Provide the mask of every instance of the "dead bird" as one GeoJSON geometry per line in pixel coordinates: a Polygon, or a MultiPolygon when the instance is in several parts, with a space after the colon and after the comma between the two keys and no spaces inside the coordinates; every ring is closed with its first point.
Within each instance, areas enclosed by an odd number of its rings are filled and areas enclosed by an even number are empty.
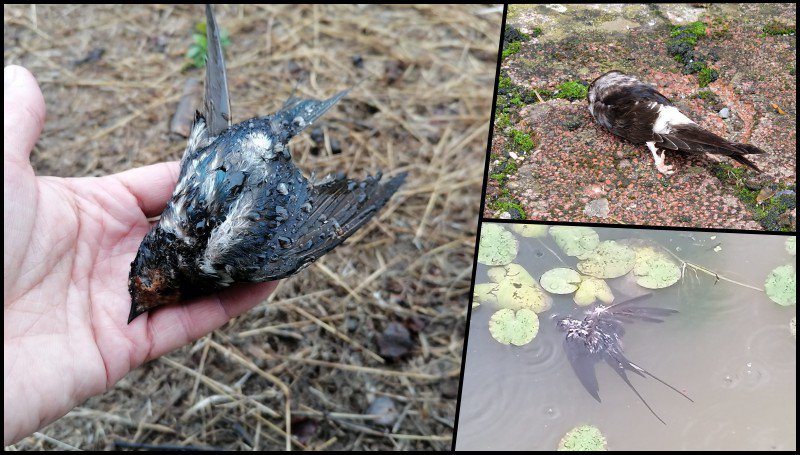
{"type": "Polygon", "coordinates": [[[276,113],[231,125],[227,80],[217,26],[211,7],[206,6],[208,54],[206,81],[206,115],[197,114],[181,163],[177,185],[159,221],[144,238],[132,263],[128,284],[132,301],[128,323],[143,313],[161,306],[212,293],[238,282],[262,282],[280,279],[298,272],[343,242],[374,216],[404,182],[405,172],[381,183],[381,173],[361,181],[348,179],[341,173],[319,181],[307,179],[292,161],[288,146],[289,140],[312,124],[347,94],[347,89],[326,100],[302,100],[292,96],[276,113]]]}
{"type": "Polygon", "coordinates": [[[589,109],[597,122],[614,134],[622,137],[636,144],[646,144],[652,153],[656,167],[662,174],[669,175],[673,173],[673,167],[665,164],[665,149],[693,153],[707,153],[725,155],[759,172],[759,168],[744,155],[765,153],[760,148],[747,144],[731,142],[702,128],[682,113],[664,96],[653,87],[641,82],[636,78],[617,71],[610,71],[600,76],[591,83],[588,90],[589,109]]]}
{"type": "Polygon", "coordinates": [[[557,324],[560,330],[566,333],[564,348],[571,366],[582,385],[600,403],[599,388],[595,371],[595,364],[602,361],[608,364],[623,380],[657,419],[664,424],[666,424],[644,399],[630,381],[627,375],[628,370],[643,377],[650,376],[692,402],[694,401],[682,392],[631,361],[624,355],[622,341],[624,334],[624,324],[636,321],[654,322],[658,323],[663,322],[663,318],[675,314],[678,310],[635,305],[643,300],[648,298],[653,294],[646,294],[639,297],[629,299],[607,307],[600,305],[591,310],[583,319],[565,318],[559,320],[557,324]]]}

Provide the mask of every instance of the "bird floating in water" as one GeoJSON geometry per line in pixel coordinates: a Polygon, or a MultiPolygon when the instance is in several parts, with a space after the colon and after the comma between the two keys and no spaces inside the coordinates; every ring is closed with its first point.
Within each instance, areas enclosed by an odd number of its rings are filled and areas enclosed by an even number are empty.
{"type": "Polygon", "coordinates": [[[660,323],[664,317],[677,313],[677,310],[671,309],[634,305],[644,299],[649,298],[651,293],[607,306],[598,305],[582,319],[568,318],[560,319],[557,324],[560,330],[566,333],[564,346],[570,365],[581,383],[591,396],[600,402],[599,387],[595,371],[595,364],[602,361],[608,364],[634,392],[652,414],[662,423],[667,424],[655,412],[634,387],[627,375],[629,371],[643,377],[648,376],[655,379],[687,399],[693,401],[685,394],[628,359],[624,353],[621,339],[624,335],[624,324],[635,320],[660,323]]]}
{"type": "Polygon", "coordinates": [[[404,182],[405,173],[381,183],[381,172],[362,181],[347,179],[342,173],[317,181],[307,179],[293,162],[288,147],[289,140],[314,122],[347,94],[348,89],[326,100],[302,100],[292,96],[276,113],[231,125],[227,80],[217,25],[211,7],[206,6],[208,55],[206,79],[205,115],[197,114],[181,163],[177,185],[157,224],[145,236],[131,265],[128,288],[132,299],[128,323],[149,310],[215,292],[238,282],[262,282],[280,279],[295,274],[343,242],[377,213],[404,182]]]}
{"type": "Polygon", "coordinates": [[[729,141],[702,128],[682,113],[664,96],[653,87],[642,82],[632,76],[616,71],[610,71],[597,78],[589,85],[588,94],[589,109],[597,122],[614,134],[622,137],[636,144],[646,144],[652,153],[656,167],[662,174],[669,175],[673,173],[673,167],[665,163],[665,149],[697,154],[706,153],[725,155],[759,172],[759,168],[744,155],[765,153],[759,148],[752,145],[729,141]]]}

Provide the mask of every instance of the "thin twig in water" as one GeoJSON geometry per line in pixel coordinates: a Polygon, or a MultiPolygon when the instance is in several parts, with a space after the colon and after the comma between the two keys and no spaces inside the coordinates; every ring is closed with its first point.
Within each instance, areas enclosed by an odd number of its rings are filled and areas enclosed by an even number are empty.
{"type": "Polygon", "coordinates": [[[699,271],[715,277],[715,283],[721,280],[744,287],[755,290],[760,292],[764,292],[764,289],[760,288],[728,278],[715,272],[698,265],[684,260],[667,249],[662,247],[664,251],[668,253],[681,263],[682,277],[684,276],[685,267],[691,267],[695,272],[699,271]]]}

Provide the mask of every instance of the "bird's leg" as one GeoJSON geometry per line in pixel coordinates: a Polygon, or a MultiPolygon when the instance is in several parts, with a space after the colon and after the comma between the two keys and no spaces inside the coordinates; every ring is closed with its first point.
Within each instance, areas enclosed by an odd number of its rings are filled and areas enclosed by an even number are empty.
{"type": "Polygon", "coordinates": [[[658,152],[658,148],[656,147],[654,142],[647,142],[646,144],[650,150],[652,152],[656,167],[659,172],[665,175],[670,175],[674,173],[672,165],[665,165],[665,151],[662,151],[660,155],[658,152]]]}

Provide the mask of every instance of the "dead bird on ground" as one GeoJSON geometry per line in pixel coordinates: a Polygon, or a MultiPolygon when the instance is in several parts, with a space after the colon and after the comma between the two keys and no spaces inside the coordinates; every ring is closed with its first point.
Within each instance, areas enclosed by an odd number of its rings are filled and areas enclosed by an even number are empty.
{"type": "Polygon", "coordinates": [[[610,71],[597,78],[589,85],[587,98],[590,112],[600,124],[614,134],[622,137],[636,144],[646,144],[652,153],[658,171],[666,175],[674,173],[673,166],[665,164],[665,149],[697,154],[706,153],[725,155],[759,172],[759,168],[744,155],[765,153],[759,148],[749,144],[731,142],[702,128],[682,113],[663,95],[653,87],[641,82],[636,78],[617,71],[610,71]]]}

